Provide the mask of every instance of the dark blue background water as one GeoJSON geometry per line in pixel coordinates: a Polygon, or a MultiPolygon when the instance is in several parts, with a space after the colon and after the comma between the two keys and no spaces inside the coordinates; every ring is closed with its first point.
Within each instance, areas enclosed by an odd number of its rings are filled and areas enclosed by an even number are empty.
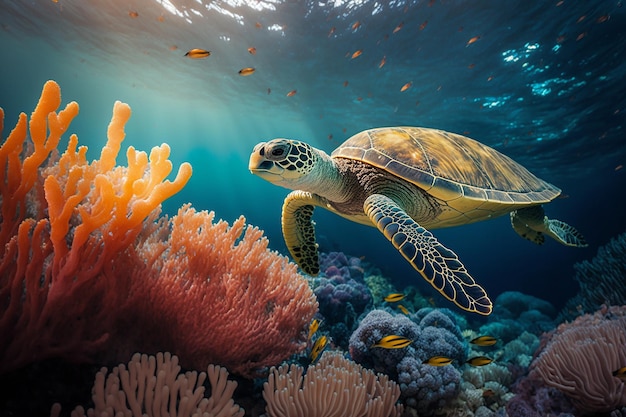
{"type": "MultiPolygon", "coordinates": [[[[185,189],[164,205],[168,214],[188,200],[198,209],[216,210],[218,216],[231,221],[243,213],[249,222],[265,230],[272,247],[286,254],[280,231],[280,209],[287,192],[251,175],[247,169],[248,154],[257,142],[276,137],[299,138],[329,152],[354,133],[371,127],[401,125],[434,127],[468,135],[514,158],[540,177],[562,188],[565,196],[546,207],[549,215],[576,226],[591,243],[588,249],[567,248],[549,240],[542,248],[519,238],[510,228],[508,217],[462,227],[434,231],[442,242],[456,251],[471,273],[494,296],[505,290],[518,290],[548,299],[559,305],[577,291],[572,264],[595,255],[597,247],[626,229],[625,199],[626,185],[626,141],[624,129],[626,109],[626,10],[620,1],[394,1],[390,2],[219,1],[2,1],[0,5],[0,103],[6,113],[4,137],[13,126],[19,111],[31,112],[47,78],[60,83],[65,102],[76,100],[82,109],[70,129],[96,158],[104,142],[114,100],[129,102],[134,113],[127,127],[127,144],[145,150],[166,141],[171,145],[173,162],[191,161],[195,174],[185,189]],[[213,54],[205,60],[190,60],[182,55],[191,48],[206,48],[213,54]],[[257,68],[252,76],[240,77],[237,70],[248,66],[257,68]],[[399,88],[412,81],[412,87],[402,93],[399,88]],[[362,56],[349,59],[360,48],[362,56]],[[256,47],[256,56],[246,49],[256,47]]],[[[415,283],[423,290],[430,289],[378,232],[319,210],[315,214],[321,250],[341,250],[374,263],[399,286],[415,283]]]]}

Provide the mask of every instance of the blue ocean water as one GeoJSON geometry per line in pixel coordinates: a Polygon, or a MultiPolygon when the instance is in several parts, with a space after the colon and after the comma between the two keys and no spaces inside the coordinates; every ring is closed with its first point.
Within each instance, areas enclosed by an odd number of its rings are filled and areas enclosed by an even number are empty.
{"type": "MultiPolygon", "coordinates": [[[[287,255],[280,230],[280,210],[287,192],[251,175],[246,166],[254,144],[276,137],[298,138],[328,152],[360,130],[383,126],[406,125],[432,127],[465,134],[508,155],[539,176],[563,189],[564,195],[546,207],[548,215],[576,226],[591,244],[585,249],[569,248],[550,241],[540,248],[520,238],[511,230],[508,217],[451,229],[434,230],[437,237],[455,252],[492,297],[512,289],[540,297],[560,306],[577,291],[572,264],[595,255],[597,248],[625,229],[626,122],[626,10],[621,1],[467,1],[463,0],[399,1],[272,1],[134,0],[130,2],[47,0],[0,2],[0,105],[5,109],[5,135],[21,111],[31,113],[45,81],[52,78],[60,84],[64,101],[78,101],[81,110],[70,129],[96,158],[104,142],[114,100],[128,102],[133,110],[125,144],[146,150],[165,141],[171,145],[174,165],[189,161],[195,173],[185,189],[166,203],[163,210],[173,214],[182,203],[190,202],[198,209],[214,210],[218,217],[231,221],[243,214],[249,222],[264,229],[272,247],[287,255]],[[183,57],[193,47],[212,51],[208,59],[194,60],[183,57]],[[255,67],[255,73],[245,78],[237,74],[243,67],[255,67]]],[[[322,251],[338,250],[363,258],[380,268],[399,287],[414,283],[426,292],[431,289],[375,229],[358,225],[318,209],[315,216],[322,251]]]]}

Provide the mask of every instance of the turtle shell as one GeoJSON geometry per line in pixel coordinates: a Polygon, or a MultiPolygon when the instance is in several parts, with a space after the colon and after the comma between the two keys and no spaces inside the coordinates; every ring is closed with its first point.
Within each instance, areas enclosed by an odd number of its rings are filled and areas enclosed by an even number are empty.
{"type": "Polygon", "coordinates": [[[472,139],[457,134],[435,129],[411,127],[389,127],[368,130],[358,133],[347,140],[332,153],[332,158],[347,158],[365,162],[413,183],[457,212],[466,214],[479,209],[476,213],[477,220],[488,215],[485,211],[498,215],[521,207],[546,203],[560,195],[560,189],[538,178],[521,165],[497,151],[472,139]]]}

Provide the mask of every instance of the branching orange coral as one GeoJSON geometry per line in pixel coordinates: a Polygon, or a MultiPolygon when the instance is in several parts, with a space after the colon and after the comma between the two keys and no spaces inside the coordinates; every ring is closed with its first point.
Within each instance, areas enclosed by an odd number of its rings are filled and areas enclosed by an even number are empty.
{"type": "Polygon", "coordinates": [[[27,141],[27,116],[21,115],[16,127],[0,148],[0,214],[0,373],[49,357],[63,357],[80,361],[105,351],[111,361],[136,351],[153,352],[165,349],[184,357],[188,368],[202,369],[212,362],[249,377],[305,348],[307,325],[317,310],[317,301],[307,282],[286,258],[268,249],[268,242],[259,229],[246,225],[243,216],[230,225],[223,221],[213,222],[214,214],[184,207],[170,220],[159,216],[159,204],[182,188],[191,175],[191,166],[182,164],[174,181],[165,180],[172,171],[168,145],[153,148],[149,156],[129,146],[127,153],[128,167],[115,166],[131,108],[119,102],[115,103],[107,141],[98,160],[87,162],[85,147],[79,147],[76,135],[70,136],[66,151],[55,161],[50,156],[78,110],[77,103],[69,103],[63,111],[55,113],[61,102],[59,86],[51,81],[45,84],[41,99],[29,122],[32,144],[27,141]]]}
{"type": "Polygon", "coordinates": [[[128,167],[115,167],[115,160],[124,136],[124,126],[130,115],[128,104],[115,103],[107,141],[99,160],[87,163],[85,146],[77,149],[77,137],[72,134],[66,151],[55,165],[43,166],[58,145],[62,135],[78,112],[78,106],[74,101],[57,113],[61,101],[60,88],[54,81],[48,81],[45,85],[39,102],[31,117],[29,126],[31,143],[27,141],[27,116],[21,113],[16,127],[0,147],[0,194],[1,198],[0,261],[0,372],[19,367],[31,361],[52,356],[65,356],[77,359],[92,352],[95,347],[102,345],[115,318],[111,312],[125,301],[129,284],[123,277],[113,277],[114,264],[128,261],[130,255],[126,252],[143,229],[145,219],[155,219],[159,204],[181,189],[191,176],[190,164],[182,164],[174,181],[165,180],[172,170],[167,144],[152,149],[149,161],[145,153],[128,148],[128,167]]]}

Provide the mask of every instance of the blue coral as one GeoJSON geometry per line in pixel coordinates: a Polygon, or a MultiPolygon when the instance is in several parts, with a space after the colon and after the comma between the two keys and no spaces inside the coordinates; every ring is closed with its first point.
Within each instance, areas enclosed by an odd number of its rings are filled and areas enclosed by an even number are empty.
{"type": "Polygon", "coordinates": [[[429,308],[421,310],[409,317],[399,314],[394,315],[384,310],[373,310],[363,320],[350,339],[350,353],[355,361],[365,366],[389,375],[400,383],[402,395],[407,405],[417,409],[420,415],[428,415],[440,407],[448,403],[459,394],[461,376],[455,366],[436,367],[422,363],[434,356],[446,356],[454,360],[457,365],[464,363],[467,357],[468,346],[462,335],[453,315],[443,310],[429,308]],[[404,349],[391,349],[375,348],[371,346],[383,337],[392,334],[409,338],[414,342],[404,349]]]}
{"type": "Polygon", "coordinates": [[[556,309],[551,303],[533,296],[513,291],[509,291],[501,294],[496,298],[492,315],[490,315],[488,323],[480,327],[479,333],[493,336],[505,343],[512,341],[525,331],[538,335],[551,330],[555,327],[554,317],[556,316],[556,309]]]}
{"type": "Polygon", "coordinates": [[[401,393],[401,397],[405,399],[406,405],[416,409],[419,415],[427,415],[432,413],[435,409],[443,407],[456,397],[459,393],[461,376],[458,370],[454,366],[436,367],[423,364],[413,356],[406,356],[398,365],[398,381],[400,385],[401,393]]]}
{"type": "Polygon", "coordinates": [[[348,344],[348,339],[351,333],[357,327],[359,317],[372,306],[372,295],[363,281],[364,268],[359,258],[349,257],[340,252],[332,252],[328,254],[321,253],[320,258],[320,278],[315,278],[311,282],[319,304],[319,313],[323,316],[324,328],[332,333],[334,344],[345,348],[348,344]]]}

